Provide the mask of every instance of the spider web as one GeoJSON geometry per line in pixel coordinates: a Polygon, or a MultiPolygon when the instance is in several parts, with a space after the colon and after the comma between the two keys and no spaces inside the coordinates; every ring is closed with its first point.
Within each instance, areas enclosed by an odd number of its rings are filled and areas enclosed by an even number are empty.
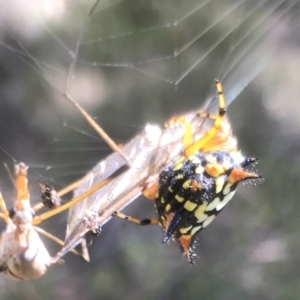
{"type": "MultiPolygon", "coordinates": [[[[2,11],[2,29],[0,39],[1,71],[5,79],[2,83],[0,104],[3,126],[2,147],[16,159],[25,161],[31,168],[34,182],[42,176],[43,181],[53,182],[57,189],[79,178],[99,160],[111,151],[88,126],[78,113],[62,95],[66,91],[89,111],[117,142],[124,143],[148,123],[162,123],[173,115],[201,108],[215,111],[217,103],[214,94],[214,78],[222,80],[228,105],[232,103],[237,106],[240,101],[260,101],[250,96],[254,93],[258,99],[273,85],[270,81],[266,87],[261,82],[268,73],[271,54],[281,41],[289,25],[294,22],[299,10],[298,1],[276,0],[260,0],[156,1],[101,1],[90,16],[85,18],[94,3],[77,0],[69,3],[58,1],[33,2],[25,8],[20,1],[14,10],[8,3],[2,11]]],[[[10,185],[6,171],[2,171],[1,188],[10,185]]],[[[61,227],[62,220],[54,224],[49,220],[44,227],[61,227]]],[[[7,161],[7,154],[1,153],[2,160],[7,161]]],[[[12,193],[7,192],[7,199],[13,199],[12,193]]]]}

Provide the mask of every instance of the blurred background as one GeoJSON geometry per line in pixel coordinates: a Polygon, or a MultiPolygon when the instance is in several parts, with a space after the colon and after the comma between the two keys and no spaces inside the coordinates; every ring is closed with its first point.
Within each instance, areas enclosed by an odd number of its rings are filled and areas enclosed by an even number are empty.
{"type": "MultiPolygon", "coordinates": [[[[40,198],[38,181],[48,182],[58,190],[82,176],[98,162],[110,153],[109,149],[85,122],[81,116],[62,95],[66,89],[79,103],[83,105],[117,142],[124,143],[140,131],[147,123],[162,124],[171,116],[204,107],[214,112],[217,103],[213,93],[213,82],[216,77],[223,81],[229,107],[228,112],[234,133],[244,154],[260,158],[258,168],[265,178],[264,184],[241,186],[237,194],[216,220],[197,237],[195,266],[189,265],[176,243],[162,244],[163,232],[158,226],[140,227],[114,218],[104,226],[100,237],[94,240],[90,250],[91,262],[87,263],[69,254],[65,258],[66,262],[63,266],[55,265],[40,279],[29,282],[13,282],[0,275],[0,299],[177,299],[300,299],[299,276],[300,222],[298,217],[300,209],[298,178],[300,170],[299,117],[299,72],[300,68],[299,1],[283,0],[163,0],[159,1],[101,0],[91,16],[87,18],[94,1],[33,0],[29,1],[14,0],[0,2],[0,183],[0,187],[8,207],[12,207],[14,196],[13,184],[4,163],[13,171],[13,159],[24,162],[30,166],[31,201],[36,204],[40,198]],[[76,63],[73,71],[69,73],[69,66],[74,58],[76,63]],[[80,46],[78,56],[74,56],[76,45],[80,46]]],[[[155,216],[153,202],[140,198],[125,209],[125,213],[142,218],[155,216]]],[[[63,239],[67,215],[62,213],[45,222],[40,226],[63,239]]],[[[43,237],[51,256],[61,248],[43,237]]],[[[1,229],[6,227],[2,220],[1,229]]]]}

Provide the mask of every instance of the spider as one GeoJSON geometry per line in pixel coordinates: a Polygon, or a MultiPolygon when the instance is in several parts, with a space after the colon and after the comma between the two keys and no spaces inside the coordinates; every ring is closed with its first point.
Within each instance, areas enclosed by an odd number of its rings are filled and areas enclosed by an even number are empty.
{"type": "Polygon", "coordinates": [[[141,225],[158,224],[164,229],[163,243],[167,242],[171,237],[178,241],[182,250],[192,264],[193,262],[193,246],[196,234],[205,228],[214,220],[217,215],[232,198],[240,182],[253,180],[262,177],[256,173],[246,170],[249,166],[257,162],[257,159],[243,156],[237,148],[237,141],[232,135],[231,128],[226,116],[226,107],[221,82],[215,81],[219,102],[219,112],[216,116],[200,112],[200,116],[214,120],[213,126],[197,140],[193,142],[190,125],[183,117],[171,119],[166,126],[177,122],[185,124],[186,130],[184,137],[184,149],[179,158],[175,162],[171,162],[159,175],[158,181],[150,187],[144,190],[143,194],[148,198],[155,200],[155,205],[157,217],[150,219],[139,219],[117,212],[113,213],[122,219],[141,225]]]}

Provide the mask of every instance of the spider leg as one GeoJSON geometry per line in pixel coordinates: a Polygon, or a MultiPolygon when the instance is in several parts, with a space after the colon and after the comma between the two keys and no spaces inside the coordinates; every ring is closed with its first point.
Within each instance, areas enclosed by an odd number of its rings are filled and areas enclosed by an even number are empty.
{"type": "Polygon", "coordinates": [[[215,121],[213,127],[201,138],[193,143],[192,143],[185,149],[184,154],[187,157],[195,153],[200,150],[205,151],[206,149],[206,145],[217,144],[221,143],[220,142],[213,139],[215,138],[222,127],[222,123],[224,122],[224,118],[226,113],[226,105],[222,87],[221,82],[216,80],[215,82],[218,95],[219,103],[219,112],[215,119],[215,121]]]}
{"type": "MultiPolygon", "coordinates": [[[[120,212],[115,211],[113,214],[115,216],[120,218],[121,219],[134,223],[138,225],[143,225],[141,226],[148,225],[152,225],[159,224],[159,222],[158,218],[153,218],[147,219],[149,218],[143,219],[137,218],[126,215],[120,212]]],[[[145,197],[150,200],[154,200],[156,199],[159,186],[159,182],[157,181],[150,186],[144,189],[142,192],[145,197]]]]}
{"type": "Polygon", "coordinates": [[[199,112],[198,115],[200,118],[210,119],[214,120],[218,118],[219,115],[217,114],[213,114],[203,111],[205,112],[199,112]]]}
{"type": "Polygon", "coordinates": [[[154,225],[159,223],[158,218],[145,219],[141,219],[125,215],[125,214],[118,212],[114,212],[114,214],[113,215],[118,217],[124,220],[140,225],[154,225]]]}

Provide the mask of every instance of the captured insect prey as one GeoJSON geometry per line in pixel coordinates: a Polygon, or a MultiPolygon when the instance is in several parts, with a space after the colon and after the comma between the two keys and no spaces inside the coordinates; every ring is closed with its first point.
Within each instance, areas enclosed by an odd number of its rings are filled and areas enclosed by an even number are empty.
{"type": "MultiPolygon", "coordinates": [[[[54,236],[40,228],[33,225],[34,223],[35,211],[30,204],[30,196],[28,186],[27,171],[28,167],[23,163],[15,164],[15,178],[14,183],[16,191],[16,197],[13,209],[8,211],[1,193],[0,194],[0,217],[6,222],[6,229],[1,233],[0,244],[0,271],[5,273],[8,278],[16,280],[31,280],[41,277],[54,262],[50,256],[45,246],[39,236],[39,233],[51,239],[61,245],[64,243],[54,236]]],[[[73,254],[80,255],[74,249],[73,254]]],[[[56,261],[60,263],[63,261],[56,261]]]]}
{"type": "Polygon", "coordinates": [[[1,269],[8,278],[17,280],[30,279],[34,279],[43,275],[51,264],[51,258],[49,254],[32,224],[33,216],[33,211],[30,205],[29,198],[29,193],[27,185],[27,166],[22,163],[15,165],[15,178],[16,198],[14,206],[13,213],[8,213],[3,199],[1,195],[0,196],[2,215],[7,225],[6,230],[2,233],[0,243],[0,263],[1,269]]]}
{"type": "MultiPolygon", "coordinates": [[[[243,156],[237,148],[237,144],[231,133],[230,123],[225,119],[226,107],[221,82],[215,81],[219,99],[219,114],[214,116],[203,113],[199,114],[204,117],[214,119],[214,124],[199,140],[191,141],[189,131],[184,132],[187,141],[183,153],[175,162],[171,162],[159,175],[158,181],[143,192],[146,197],[155,200],[155,206],[158,218],[139,220],[115,211],[115,215],[121,218],[141,225],[158,224],[163,228],[165,233],[163,243],[173,238],[179,242],[181,248],[191,263],[193,263],[193,246],[196,234],[208,226],[216,216],[232,198],[239,183],[259,179],[260,175],[248,168],[256,163],[257,159],[243,156]]],[[[186,122],[179,118],[173,118],[177,122],[186,122]]]]}

